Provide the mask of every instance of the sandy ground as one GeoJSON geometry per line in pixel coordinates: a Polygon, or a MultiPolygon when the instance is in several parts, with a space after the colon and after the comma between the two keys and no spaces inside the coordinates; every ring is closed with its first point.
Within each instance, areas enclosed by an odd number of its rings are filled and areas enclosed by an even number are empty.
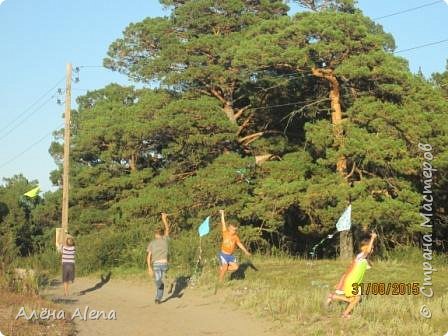
{"type": "Polygon", "coordinates": [[[55,302],[62,304],[70,316],[78,310],[82,314],[87,310],[103,311],[107,317],[113,309],[116,314],[116,320],[108,320],[101,316],[99,320],[85,319],[78,316],[74,319],[79,336],[100,335],[112,336],[116,335],[175,336],[227,336],[234,335],[257,336],[279,336],[281,332],[276,332],[274,327],[267,322],[251,316],[247,312],[236,311],[234,307],[224,303],[221,295],[207,294],[200,289],[187,287],[185,282],[181,282],[175,289],[171,297],[165,292],[165,301],[157,306],[154,302],[154,286],[152,281],[134,281],[102,277],[102,280],[93,278],[78,278],[70,288],[71,295],[66,298],[63,295],[63,286],[57,281],[53,281],[52,285],[43,292],[43,296],[55,302]]]}

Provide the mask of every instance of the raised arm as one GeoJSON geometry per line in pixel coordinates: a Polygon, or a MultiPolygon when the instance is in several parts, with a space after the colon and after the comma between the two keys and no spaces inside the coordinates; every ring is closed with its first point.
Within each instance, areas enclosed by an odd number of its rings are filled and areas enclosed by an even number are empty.
{"type": "Polygon", "coordinates": [[[169,236],[170,230],[168,219],[168,215],[166,213],[162,212],[161,215],[165,230],[164,231],[164,236],[167,237],[169,236]]]}
{"type": "Polygon", "coordinates": [[[372,232],[371,234],[370,241],[368,247],[369,254],[371,252],[373,248],[374,240],[376,239],[377,235],[376,233],[372,232]]]}
{"type": "Polygon", "coordinates": [[[225,217],[224,210],[219,210],[221,216],[222,230],[222,231],[226,231],[227,229],[225,221],[225,217]]]}

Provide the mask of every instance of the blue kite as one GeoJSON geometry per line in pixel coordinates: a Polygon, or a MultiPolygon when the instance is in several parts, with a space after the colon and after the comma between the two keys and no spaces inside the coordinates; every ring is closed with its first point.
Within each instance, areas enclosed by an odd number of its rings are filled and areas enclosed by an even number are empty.
{"type": "Polygon", "coordinates": [[[208,234],[210,230],[210,216],[208,216],[199,227],[198,230],[199,235],[200,237],[204,236],[208,234]]]}

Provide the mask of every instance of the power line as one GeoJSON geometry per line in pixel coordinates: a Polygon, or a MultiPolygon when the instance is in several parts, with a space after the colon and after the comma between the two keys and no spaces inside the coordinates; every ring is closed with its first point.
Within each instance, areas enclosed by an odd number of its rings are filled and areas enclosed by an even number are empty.
{"type": "MultiPolygon", "coordinates": [[[[373,18],[373,20],[378,20],[398,15],[413,11],[427,7],[432,6],[436,4],[445,2],[445,0],[439,0],[435,1],[418,6],[399,11],[393,13],[378,17],[373,18]]],[[[426,44],[406,49],[400,50],[393,52],[394,53],[399,53],[417,49],[442,43],[448,41],[448,39],[445,39],[440,41],[426,44]]],[[[82,65],[77,67],[80,69],[83,68],[96,68],[106,70],[111,70],[101,65],[82,65]]]]}
{"type": "Polygon", "coordinates": [[[53,86],[41,96],[36,100],[27,108],[22,112],[13,120],[5,127],[4,126],[1,130],[0,128],[0,133],[7,129],[13,124],[30,110],[36,105],[45,97],[50,93],[57,88],[57,87],[65,78],[66,77],[62,77],[61,79],[57,81],[55,85],[53,86]]]}
{"type": "Polygon", "coordinates": [[[400,53],[414,50],[422,48],[429,46],[431,46],[443,43],[448,42],[448,39],[443,39],[445,40],[436,41],[438,42],[433,42],[409,48],[396,51],[392,52],[395,53],[400,53]]]}
{"type": "MultiPolygon", "coordinates": [[[[440,44],[447,42],[448,42],[448,39],[444,39],[442,40],[428,43],[404,49],[393,51],[392,54],[396,54],[406,52],[423,48],[440,44]]],[[[298,72],[297,74],[273,75],[269,75],[269,77],[280,78],[296,78],[309,76],[314,77],[314,75],[305,73],[299,74],[298,72]]],[[[107,69],[102,66],[95,66],[91,65],[93,66],[79,66],[79,68],[102,68],[107,69]]],[[[444,0],[440,0],[430,4],[434,4],[444,0]]]]}
{"type": "MultiPolygon", "coordinates": [[[[5,164],[0,165],[0,168],[2,168],[8,165],[17,159],[30,150],[35,146],[42,142],[44,140],[50,135],[54,132],[53,130],[48,133],[35,142],[33,143],[21,152],[4,163],[5,164]]],[[[61,128],[63,125],[64,124],[60,124],[57,128],[61,128]]]]}
{"type": "MultiPolygon", "coordinates": [[[[305,70],[302,70],[297,73],[285,74],[272,74],[266,75],[266,77],[271,78],[286,78],[284,79],[291,78],[311,77],[315,77],[313,74],[309,73],[305,73],[305,70]]],[[[438,44],[448,41],[448,39],[443,40],[413,47],[412,48],[404,49],[392,52],[393,53],[399,53],[408,51],[421,48],[438,44]]],[[[264,70],[260,70],[259,69],[258,74],[260,74],[264,73],[264,70]]],[[[247,73],[248,76],[253,76],[257,74],[255,73],[256,74],[247,73]]],[[[84,89],[78,89],[80,90],[84,90],[88,91],[90,90],[84,89]]]]}
{"type": "Polygon", "coordinates": [[[108,69],[101,65],[81,65],[76,67],[80,69],[83,68],[104,68],[105,70],[109,70],[108,69]]]}
{"type": "MultiPolygon", "coordinates": [[[[50,131],[50,132],[46,134],[41,138],[32,144],[24,150],[6,162],[2,165],[0,165],[0,169],[6,166],[17,159],[35,146],[40,143],[55,131],[50,131]]],[[[275,105],[271,105],[263,107],[248,108],[251,110],[266,109],[272,108],[288,106],[295,105],[302,103],[306,103],[303,101],[298,101],[296,102],[288,103],[275,105]]],[[[61,128],[65,124],[61,124],[56,128],[61,128]]],[[[287,75],[283,77],[289,77],[294,76],[296,75],[287,75]]],[[[329,100],[326,98],[321,101],[329,100]]],[[[282,77],[282,75],[278,75],[278,77],[282,77]]],[[[448,84],[444,84],[440,86],[444,86],[448,84]]],[[[343,95],[344,97],[348,95],[343,95]]]]}
{"type": "Polygon", "coordinates": [[[72,91],[82,91],[85,92],[93,90],[91,89],[77,88],[72,88],[72,91]]]}
{"type": "Polygon", "coordinates": [[[415,7],[399,11],[386,15],[374,18],[372,19],[375,20],[379,20],[390,17],[402,14],[413,11],[423,8],[431,6],[445,1],[443,0],[438,0],[430,3],[428,3],[415,7]]]}
{"type": "Polygon", "coordinates": [[[77,66],[77,67],[79,70],[84,69],[97,70],[112,71],[112,70],[105,67],[101,65],[84,65],[80,66],[77,66]]]}
{"type": "MultiPolygon", "coordinates": [[[[19,127],[30,117],[45,106],[48,102],[52,100],[55,96],[53,95],[46,100],[40,105],[30,113],[29,112],[23,120],[16,125],[14,126],[7,132],[0,137],[0,140],[2,140],[8,136],[10,134],[16,129],[19,127]]],[[[13,124],[10,124],[7,128],[11,126],[13,124]]]]}
{"type": "MultiPolygon", "coordinates": [[[[267,109],[277,107],[281,107],[295,105],[303,103],[307,103],[307,101],[298,101],[296,102],[289,103],[274,105],[269,105],[262,107],[249,108],[247,109],[252,110],[267,109]]],[[[329,100],[329,98],[324,98],[326,99],[322,99],[322,101],[329,100]]]]}
{"type": "MultiPolygon", "coordinates": [[[[436,45],[448,42],[448,39],[444,39],[442,40],[428,43],[404,49],[397,50],[392,52],[392,54],[401,53],[414,50],[436,45]]],[[[314,76],[311,74],[287,74],[285,75],[270,75],[270,77],[281,77],[285,78],[289,77],[310,76],[314,76]]],[[[105,69],[107,69],[102,66],[85,66],[86,67],[95,68],[99,68],[101,67],[105,69]]],[[[81,67],[79,68],[84,67],[84,66],[79,66],[81,67]]]]}

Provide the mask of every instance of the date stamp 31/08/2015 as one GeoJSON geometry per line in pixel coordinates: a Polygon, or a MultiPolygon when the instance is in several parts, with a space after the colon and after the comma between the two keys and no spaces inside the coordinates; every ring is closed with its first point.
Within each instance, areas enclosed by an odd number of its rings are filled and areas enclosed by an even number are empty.
{"type": "Polygon", "coordinates": [[[413,283],[395,282],[395,283],[374,282],[372,283],[352,283],[352,294],[355,295],[359,294],[364,295],[420,295],[420,290],[419,283],[415,282],[413,283]]]}

